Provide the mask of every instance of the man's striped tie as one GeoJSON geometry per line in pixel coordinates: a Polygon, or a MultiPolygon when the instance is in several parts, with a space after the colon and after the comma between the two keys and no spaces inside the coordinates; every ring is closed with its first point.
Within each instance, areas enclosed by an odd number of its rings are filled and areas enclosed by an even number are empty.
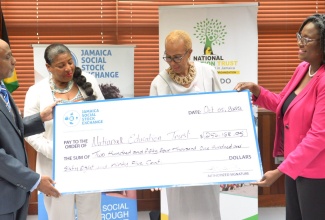
{"type": "Polygon", "coordinates": [[[11,106],[9,100],[9,95],[7,90],[3,83],[1,83],[0,86],[0,93],[3,97],[6,104],[6,106],[10,113],[11,109],[11,106]]]}

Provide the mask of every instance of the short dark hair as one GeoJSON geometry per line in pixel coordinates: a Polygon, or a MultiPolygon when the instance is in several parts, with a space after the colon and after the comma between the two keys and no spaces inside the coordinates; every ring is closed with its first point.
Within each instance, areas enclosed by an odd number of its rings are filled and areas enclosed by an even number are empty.
{"type": "Polygon", "coordinates": [[[323,56],[322,59],[324,64],[325,62],[325,45],[324,47],[325,41],[325,23],[324,25],[325,19],[325,15],[323,14],[317,14],[319,13],[312,15],[306,18],[302,24],[299,30],[299,34],[305,26],[307,24],[311,22],[315,25],[316,29],[317,27],[319,31],[320,42],[321,48],[323,52],[323,56]]]}

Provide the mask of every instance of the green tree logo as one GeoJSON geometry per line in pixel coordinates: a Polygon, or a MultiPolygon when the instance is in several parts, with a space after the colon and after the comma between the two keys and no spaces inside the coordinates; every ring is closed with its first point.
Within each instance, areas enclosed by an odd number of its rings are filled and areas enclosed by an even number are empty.
{"type": "Polygon", "coordinates": [[[209,20],[207,19],[205,20],[197,23],[196,27],[194,27],[195,31],[194,36],[199,39],[201,44],[204,44],[204,55],[212,55],[213,53],[212,45],[219,45],[224,44],[225,38],[227,32],[225,31],[226,25],[222,25],[222,23],[216,19],[216,20],[213,19],[209,20]]]}

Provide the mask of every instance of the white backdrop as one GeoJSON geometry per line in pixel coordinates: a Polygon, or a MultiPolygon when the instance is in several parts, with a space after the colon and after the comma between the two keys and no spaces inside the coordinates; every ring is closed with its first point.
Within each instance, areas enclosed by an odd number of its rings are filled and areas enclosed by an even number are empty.
{"type": "Polygon", "coordinates": [[[193,50],[191,59],[208,63],[216,67],[220,78],[223,90],[232,90],[239,81],[248,81],[257,82],[258,35],[257,28],[257,3],[250,4],[230,4],[183,6],[163,6],[159,8],[159,38],[160,72],[169,66],[162,58],[164,55],[164,41],[169,32],[176,29],[180,29],[188,32],[192,38],[193,50]],[[211,33],[210,37],[213,42],[211,46],[213,51],[213,55],[204,55],[205,41],[203,30],[207,30],[211,33]],[[202,25],[207,24],[205,29],[202,25]]]}

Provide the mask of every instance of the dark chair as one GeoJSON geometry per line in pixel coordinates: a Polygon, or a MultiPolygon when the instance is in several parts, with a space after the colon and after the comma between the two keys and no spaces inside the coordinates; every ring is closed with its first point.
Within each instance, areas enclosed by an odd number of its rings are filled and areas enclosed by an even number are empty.
{"type": "Polygon", "coordinates": [[[160,211],[151,211],[149,212],[150,220],[160,220],[161,219],[160,216],[160,211]]]}

